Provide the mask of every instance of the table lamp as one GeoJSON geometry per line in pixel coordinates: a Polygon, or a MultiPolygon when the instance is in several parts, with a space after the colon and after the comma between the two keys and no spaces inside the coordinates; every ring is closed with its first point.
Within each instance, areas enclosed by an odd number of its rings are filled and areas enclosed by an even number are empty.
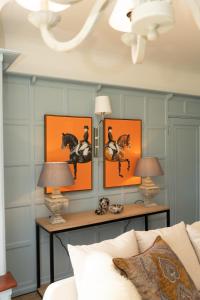
{"type": "Polygon", "coordinates": [[[61,213],[62,209],[68,206],[69,202],[69,200],[62,195],[60,191],[60,187],[65,186],[70,186],[74,184],[74,182],[72,174],[68,165],[66,162],[45,162],[42,168],[40,176],[38,182],[38,186],[43,187],[51,187],[52,189],[52,193],[45,197],[45,204],[52,214],[50,221],[51,224],[65,223],[65,220],[62,218],[61,213]]]}
{"type": "Polygon", "coordinates": [[[142,185],[140,185],[139,189],[142,195],[143,195],[144,203],[145,206],[149,206],[156,205],[156,204],[151,202],[151,201],[160,191],[160,187],[155,184],[151,178],[152,177],[160,176],[164,175],[164,173],[157,157],[145,157],[140,159],[136,162],[136,164],[134,172],[134,176],[138,176],[142,177],[142,185]]]}

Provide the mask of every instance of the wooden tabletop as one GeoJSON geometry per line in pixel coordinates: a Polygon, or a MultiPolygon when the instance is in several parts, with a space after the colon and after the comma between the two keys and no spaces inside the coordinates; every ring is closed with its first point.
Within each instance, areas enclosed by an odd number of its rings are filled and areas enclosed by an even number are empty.
{"type": "Polygon", "coordinates": [[[53,232],[77,229],[82,227],[96,225],[104,223],[126,219],[133,217],[141,216],[151,214],[168,211],[170,207],[159,205],[149,207],[145,207],[141,205],[128,204],[124,205],[124,209],[121,213],[117,214],[108,213],[103,215],[96,215],[94,211],[89,211],[74,213],[69,213],[61,216],[67,221],[65,223],[59,224],[53,224],[49,223],[49,218],[37,218],[35,222],[48,232],[53,232]]]}
{"type": "Polygon", "coordinates": [[[16,281],[10,272],[8,272],[4,275],[0,276],[0,293],[4,291],[8,290],[17,286],[17,282],[16,281]]]}

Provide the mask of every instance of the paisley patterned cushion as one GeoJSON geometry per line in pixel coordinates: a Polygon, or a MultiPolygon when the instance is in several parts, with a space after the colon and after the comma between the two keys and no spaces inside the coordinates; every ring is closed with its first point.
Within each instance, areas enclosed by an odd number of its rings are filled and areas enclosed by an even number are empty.
{"type": "Polygon", "coordinates": [[[200,295],[191,279],[179,259],[164,240],[159,236],[155,241],[152,247],[148,249],[143,253],[126,259],[122,258],[114,258],[113,261],[116,267],[129,278],[138,290],[143,300],[200,300],[200,295]]]}

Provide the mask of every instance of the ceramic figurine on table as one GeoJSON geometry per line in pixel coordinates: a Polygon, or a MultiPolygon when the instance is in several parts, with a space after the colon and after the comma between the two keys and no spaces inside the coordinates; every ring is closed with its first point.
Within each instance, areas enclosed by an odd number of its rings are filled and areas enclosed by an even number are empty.
{"type": "Polygon", "coordinates": [[[98,209],[95,210],[95,214],[100,215],[106,214],[107,213],[109,208],[109,204],[110,202],[108,198],[102,198],[99,200],[99,204],[98,209]]]}

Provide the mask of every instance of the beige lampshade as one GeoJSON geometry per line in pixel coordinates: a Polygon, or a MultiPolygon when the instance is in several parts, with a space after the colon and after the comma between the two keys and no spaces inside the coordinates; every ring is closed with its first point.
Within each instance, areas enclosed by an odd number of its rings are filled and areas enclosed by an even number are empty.
{"type": "Polygon", "coordinates": [[[160,176],[164,175],[164,173],[160,164],[158,158],[154,157],[145,157],[140,159],[139,159],[136,164],[134,172],[134,176],[148,177],[149,176],[151,177],[156,176],[160,176]]]}
{"type": "Polygon", "coordinates": [[[123,32],[131,32],[131,23],[130,19],[127,15],[128,13],[134,9],[138,2],[138,0],[117,0],[114,8],[110,17],[109,22],[110,26],[114,29],[123,32]]]}
{"type": "Polygon", "coordinates": [[[53,187],[70,186],[74,184],[74,180],[70,169],[67,163],[65,162],[45,162],[41,171],[41,173],[38,182],[38,186],[43,187],[53,187]]]}
{"type": "Polygon", "coordinates": [[[107,114],[111,114],[112,112],[110,100],[108,96],[97,96],[95,100],[95,114],[98,115],[107,114]]]}

